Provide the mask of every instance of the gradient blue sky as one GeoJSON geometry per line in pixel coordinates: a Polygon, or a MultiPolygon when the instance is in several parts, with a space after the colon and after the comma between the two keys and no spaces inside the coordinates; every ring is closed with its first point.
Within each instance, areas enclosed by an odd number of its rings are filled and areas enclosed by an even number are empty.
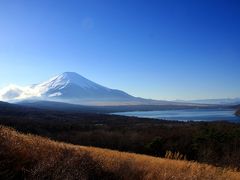
{"type": "Polygon", "coordinates": [[[0,87],[10,84],[26,85],[43,81],[54,75],[67,71],[74,71],[96,82],[109,87],[123,90],[133,95],[147,98],[164,99],[189,99],[235,97],[240,97],[240,0],[127,0],[42,0],[36,1],[28,0],[1,0],[0,5],[0,87]]]}

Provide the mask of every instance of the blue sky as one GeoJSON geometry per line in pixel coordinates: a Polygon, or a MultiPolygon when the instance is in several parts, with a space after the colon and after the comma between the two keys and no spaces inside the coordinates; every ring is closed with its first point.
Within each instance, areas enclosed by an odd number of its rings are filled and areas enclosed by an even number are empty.
{"type": "Polygon", "coordinates": [[[240,97],[240,91],[240,1],[236,0],[125,0],[43,0],[39,1],[23,0],[2,0],[0,4],[0,87],[10,84],[26,85],[43,81],[54,75],[67,71],[74,71],[96,82],[109,87],[123,90],[133,95],[148,98],[173,100],[174,99],[194,99],[232,97],[240,97]]]}

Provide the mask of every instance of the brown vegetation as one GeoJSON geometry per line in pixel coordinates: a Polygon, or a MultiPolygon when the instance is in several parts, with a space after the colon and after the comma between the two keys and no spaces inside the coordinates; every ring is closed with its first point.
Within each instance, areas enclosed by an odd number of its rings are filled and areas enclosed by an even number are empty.
{"type": "Polygon", "coordinates": [[[144,155],[140,155],[90,147],[79,146],[56,142],[48,139],[36,136],[20,134],[13,130],[2,126],[0,130],[0,179],[83,179],[162,179],[218,179],[240,179],[240,173],[235,171],[218,168],[208,165],[185,161],[172,160],[152,157],[144,155]]]}
{"type": "Polygon", "coordinates": [[[19,111],[13,110],[10,108],[7,110],[0,107],[0,124],[12,127],[23,133],[29,133],[46,137],[59,141],[73,144],[98,147],[128,152],[132,152],[140,154],[145,154],[160,157],[165,157],[166,151],[177,152],[185,156],[189,160],[197,161],[203,163],[211,164],[215,166],[240,168],[240,123],[216,122],[183,122],[163,121],[159,120],[107,115],[99,114],[73,113],[48,111],[31,111],[27,109],[19,111]]]}

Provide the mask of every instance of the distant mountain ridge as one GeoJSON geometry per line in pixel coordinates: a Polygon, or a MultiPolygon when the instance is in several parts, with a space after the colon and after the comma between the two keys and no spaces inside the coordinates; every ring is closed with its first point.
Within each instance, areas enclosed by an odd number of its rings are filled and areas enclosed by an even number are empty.
{"type": "Polygon", "coordinates": [[[223,98],[221,99],[207,99],[191,100],[186,100],[188,101],[183,100],[179,100],[176,102],[183,102],[192,103],[207,104],[223,105],[235,105],[240,104],[240,98],[223,98]]]}
{"type": "Polygon", "coordinates": [[[37,101],[52,101],[59,102],[82,105],[99,106],[117,106],[122,105],[126,106],[135,105],[163,105],[192,106],[196,106],[197,103],[199,107],[200,106],[205,106],[209,104],[236,104],[240,104],[240,99],[234,99],[234,103],[232,99],[212,100],[181,101],[172,101],[158,100],[146,99],[132,96],[127,93],[123,91],[106,87],[89,80],[82,76],[74,72],[66,72],[49,79],[41,83],[28,86],[24,87],[13,85],[8,86],[0,90],[0,100],[9,102],[30,101],[36,102],[37,101]]]}

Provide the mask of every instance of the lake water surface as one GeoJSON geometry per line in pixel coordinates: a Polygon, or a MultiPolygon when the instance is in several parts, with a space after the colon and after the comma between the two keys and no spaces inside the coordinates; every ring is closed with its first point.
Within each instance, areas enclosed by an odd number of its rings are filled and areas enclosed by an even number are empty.
{"type": "Polygon", "coordinates": [[[187,109],[183,110],[171,110],[151,111],[144,111],[124,112],[115,113],[113,114],[128,116],[142,117],[147,118],[151,118],[169,120],[188,121],[217,121],[215,120],[224,121],[222,120],[229,121],[240,122],[240,117],[235,116],[234,114],[235,110],[231,109],[187,109]]]}

